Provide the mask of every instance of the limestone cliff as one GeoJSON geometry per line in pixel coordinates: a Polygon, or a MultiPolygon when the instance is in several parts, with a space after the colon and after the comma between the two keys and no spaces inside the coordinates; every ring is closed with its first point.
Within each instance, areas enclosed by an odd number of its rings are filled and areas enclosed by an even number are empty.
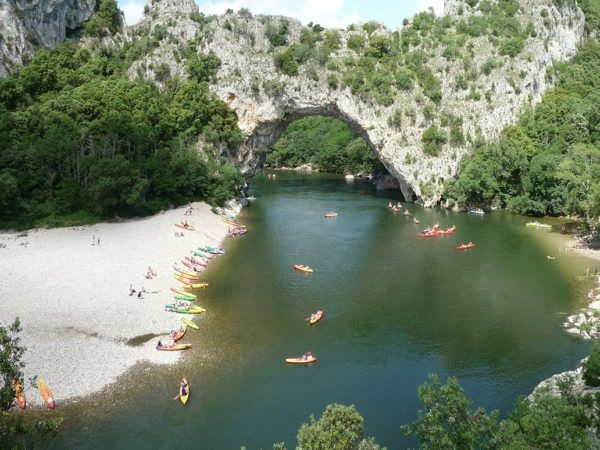
{"type": "MultiPolygon", "coordinates": [[[[296,20],[281,17],[255,16],[247,12],[213,17],[201,16],[193,0],[152,0],[144,19],[130,31],[133,36],[150,34],[158,27],[164,28],[166,36],[152,52],[133,64],[130,70],[131,76],[155,79],[156,68],[168,66],[170,75],[185,77],[185,60],[181,58],[181,48],[186,47],[204,53],[214,52],[222,63],[212,88],[239,116],[239,124],[247,139],[241,150],[229,155],[248,175],[261,168],[267,150],[290,122],[303,116],[317,114],[332,115],[345,121],[368,142],[387,169],[398,179],[405,197],[431,206],[441,195],[444,180],[456,174],[462,159],[478,135],[493,139],[507,125],[514,122],[523,107],[539,102],[544,91],[552,85],[551,66],[573,55],[584,32],[584,15],[574,3],[560,2],[559,7],[552,0],[521,0],[517,11],[510,11],[527,35],[518,54],[510,54],[511,48],[503,53],[495,36],[470,34],[458,44],[459,59],[451,55],[449,43],[465,27],[478,22],[470,16],[486,19],[484,8],[471,7],[461,0],[447,0],[444,22],[427,30],[421,25],[415,40],[415,20],[423,21],[423,17],[417,17],[396,33],[378,25],[352,26],[345,30],[337,30],[340,46],[332,48],[321,63],[313,60],[300,64],[297,74],[287,75],[277,68],[273,55],[282,48],[275,48],[268,38],[268,28],[275,29],[285,22],[287,44],[283,47],[296,51],[305,27],[296,20]],[[394,85],[388,88],[392,99],[381,102],[342,81],[348,78],[351,65],[362,63],[360,52],[349,46],[350,41],[375,42],[374,36],[382,36],[385,42],[409,43],[403,47],[403,63],[407,64],[411,54],[420,51],[426,55],[425,65],[439,82],[441,98],[428,98],[424,87],[418,83],[407,90],[394,85]],[[424,154],[423,131],[432,127],[447,133],[435,154],[424,154]],[[459,137],[452,142],[447,137],[453,125],[459,137]],[[435,42],[436,27],[443,30],[443,37],[435,42]]],[[[381,70],[382,61],[377,59],[372,70],[381,70]]],[[[325,44],[316,43],[317,50],[325,44]]]]}
{"type": "Polygon", "coordinates": [[[11,68],[16,65],[20,65],[32,56],[36,47],[51,47],[63,42],[68,35],[82,26],[93,14],[97,5],[97,0],[39,0],[35,1],[15,0],[0,0],[0,77],[6,76],[11,68]]]}

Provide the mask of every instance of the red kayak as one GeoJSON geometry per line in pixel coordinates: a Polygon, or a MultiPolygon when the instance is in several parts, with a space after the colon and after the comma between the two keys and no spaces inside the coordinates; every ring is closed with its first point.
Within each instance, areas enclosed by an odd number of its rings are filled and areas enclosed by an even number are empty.
{"type": "Polygon", "coordinates": [[[440,230],[437,232],[441,235],[447,235],[455,233],[456,227],[454,224],[453,226],[445,230],[440,230]]]}
{"type": "Polygon", "coordinates": [[[436,237],[441,235],[442,234],[438,231],[433,231],[435,232],[422,232],[417,234],[418,237],[424,237],[422,238],[431,237],[436,237]]]}
{"type": "Polygon", "coordinates": [[[456,250],[466,250],[474,248],[477,245],[474,243],[471,243],[467,244],[463,244],[456,247],[456,250]]]}
{"type": "Polygon", "coordinates": [[[186,256],[185,259],[186,260],[190,262],[192,264],[201,266],[206,267],[208,267],[208,264],[202,260],[197,259],[192,257],[186,256]]]}

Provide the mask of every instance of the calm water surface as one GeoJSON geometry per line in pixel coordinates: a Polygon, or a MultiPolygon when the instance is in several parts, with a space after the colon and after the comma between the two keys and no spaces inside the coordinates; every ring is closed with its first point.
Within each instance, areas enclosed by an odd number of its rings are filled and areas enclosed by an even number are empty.
{"type": "Polygon", "coordinates": [[[243,212],[242,221],[250,227],[249,235],[226,242],[229,253],[214,263],[205,278],[211,286],[199,296],[208,313],[197,319],[201,329],[185,338],[195,346],[175,368],[141,366],[120,379],[119,384],[81,404],[66,408],[66,421],[53,448],[199,448],[206,449],[271,448],[272,443],[283,440],[294,449],[296,429],[312,414],[319,415],[328,403],[355,404],[364,417],[367,433],[392,450],[416,444],[400,433],[399,426],[414,419],[418,408],[417,387],[432,373],[458,376],[475,405],[509,412],[517,396],[528,394],[539,381],[554,373],[572,368],[587,352],[587,344],[570,338],[559,328],[565,314],[580,305],[586,288],[574,278],[585,269],[578,260],[561,255],[555,262],[545,258],[555,249],[538,233],[523,226],[527,219],[499,212],[479,217],[443,210],[425,210],[413,204],[404,204],[425,226],[438,222],[444,227],[457,224],[456,235],[431,239],[416,238],[419,227],[403,216],[391,214],[387,208],[388,196],[376,195],[368,184],[346,184],[340,176],[278,173],[276,182],[261,176],[253,179],[251,192],[258,200],[243,212]],[[173,400],[180,377],[186,374],[192,385],[191,400],[185,408],[173,400]],[[300,355],[310,349],[319,359],[313,366],[285,366],[283,358],[300,355]],[[320,307],[326,311],[325,319],[311,329],[302,319],[320,307]],[[309,276],[292,270],[293,263],[310,264],[317,272],[309,276]],[[479,245],[471,252],[457,252],[454,246],[471,240],[479,245]],[[337,219],[323,219],[324,211],[337,210],[337,219]]]}

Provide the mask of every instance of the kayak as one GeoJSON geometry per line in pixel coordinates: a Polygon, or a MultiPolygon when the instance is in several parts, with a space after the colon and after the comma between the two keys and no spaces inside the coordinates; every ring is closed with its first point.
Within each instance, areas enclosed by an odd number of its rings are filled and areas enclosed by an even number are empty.
{"type": "Polygon", "coordinates": [[[191,305],[187,307],[179,307],[174,304],[169,304],[165,305],[165,310],[171,312],[173,312],[181,314],[199,314],[205,312],[206,310],[196,305],[191,305]]]}
{"type": "Polygon", "coordinates": [[[42,398],[47,405],[49,409],[55,409],[55,404],[52,393],[43,379],[38,379],[38,389],[42,397],[42,398]]]}
{"type": "Polygon", "coordinates": [[[305,359],[301,357],[299,358],[287,358],[286,357],[285,362],[289,364],[309,364],[314,362],[318,359],[317,358],[313,356],[311,356],[305,359]]]}
{"type": "Polygon", "coordinates": [[[299,264],[294,264],[294,269],[295,269],[302,272],[308,273],[312,273],[315,271],[308,266],[307,266],[299,264]]]}
{"type": "Polygon", "coordinates": [[[468,243],[470,244],[462,244],[456,247],[456,250],[467,250],[475,247],[477,245],[473,243],[468,243]]]}
{"type": "Polygon", "coordinates": [[[187,329],[187,327],[185,326],[180,329],[181,330],[176,331],[172,338],[174,342],[177,342],[183,338],[186,333],[187,329]]]}
{"type": "Polygon", "coordinates": [[[192,344],[186,343],[187,344],[183,344],[177,343],[179,344],[161,345],[160,348],[157,344],[156,349],[160,351],[177,351],[184,350],[188,349],[192,347],[192,344]]]}
{"type": "Polygon", "coordinates": [[[198,265],[206,267],[208,267],[208,266],[207,262],[200,260],[197,259],[192,257],[186,256],[185,259],[186,260],[190,262],[191,264],[198,265]]]}
{"type": "Polygon", "coordinates": [[[182,264],[189,269],[197,273],[201,272],[203,269],[203,267],[207,267],[207,264],[200,264],[196,262],[194,263],[189,262],[185,260],[182,260],[182,264]]]}
{"type": "Polygon", "coordinates": [[[418,237],[428,238],[429,237],[435,237],[440,236],[440,233],[438,232],[432,232],[424,233],[426,232],[422,232],[417,234],[418,237]]]}
{"type": "Polygon", "coordinates": [[[440,230],[437,232],[441,235],[447,235],[455,233],[456,227],[454,224],[453,226],[445,230],[440,230]]]}
{"type": "Polygon", "coordinates": [[[13,382],[13,389],[15,393],[15,399],[18,405],[21,410],[25,410],[26,408],[26,400],[24,392],[21,386],[18,382],[14,381],[13,382]]]}
{"type": "Polygon", "coordinates": [[[185,284],[182,286],[186,289],[203,289],[207,287],[208,285],[208,283],[198,283],[194,284],[185,284]]]}
{"type": "Polygon", "coordinates": [[[235,226],[240,226],[239,222],[235,220],[226,218],[222,218],[223,222],[224,222],[230,225],[235,226]]]}
{"type": "Polygon", "coordinates": [[[196,298],[186,295],[177,295],[173,297],[175,298],[173,299],[187,301],[192,301],[196,300],[196,298]]]}
{"type": "Polygon", "coordinates": [[[183,270],[176,266],[174,266],[174,270],[181,276],[191,278],[197,278],[200,276],[196,273],[194,273],[189,271],[183,270]]]}
{"type": "Polygon", "coordinates": [[[320,321],[324,314],[324,311],[322,310],[318,310],[317,312],[312,315],[305,318],[305,319],[310,325],[314,325],[316,323],[320,321]]]}
{"type": "Polygon", "coordinates": [[[191,225],[186,226],[181,222],[177,223],[174,225],[176,226],[189,231],[194,231],[194,227],[191,225]]]}
{"type": "Polygon", "coordinates": [[[332,212],[328,212],[323,216],[326,218],[334,218],[338,216],[338,213],[332,212]]]}
{"type": "Polygon", "coordinates": [[[174,274],[174,278],[182,283],[187,284],[193,284],[198,281],[199,281],[198,278],[190,278],[183,276],[180,275],[176,273],[174,274]]]}
{"type": "Polygon", "coordinates": [[[190,392],[190,386],[186,378],[183,378],[181,383],[180,382],[179,391],[179,398],[182,404],[186,404],[189,398],[190,392]],[[183,389],[182,384],[183,382],[186,386],[187,390],[185,396],[183,393],[183,389]]]}
{"type": "Polygon", "coordinates": [[[181,320],[184,324],[195,330],[199,330],[199,326],[192,321],[186,317],[182,317],[181,320]]]}
{"type": "Polygon", "coordinates": [[[189,293],[185,291],[179,289],[171,288],[172,291],[178,294],[183,295],[190,297],[191,297],[194,299],[198,298],[197,297],[195,294],[189,293]]]}
{"type": "Polygon", "coordinates": [[[191,252],[196,256],[201,257],[207,259],[211,259],[212,257],[212,255],[206,253],[206,252],[199,250],[192,250],[191,252]]]}
{"type": "Polygon", "coordinates": [[[468,212],[468,214],[477,215],[484,215],[484,211],[480,208],[476,208],[474,209],[470,209],[468,212]]]}

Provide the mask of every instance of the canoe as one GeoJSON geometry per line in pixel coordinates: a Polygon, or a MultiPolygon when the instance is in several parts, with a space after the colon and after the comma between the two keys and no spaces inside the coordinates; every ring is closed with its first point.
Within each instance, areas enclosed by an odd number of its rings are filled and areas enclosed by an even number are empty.
{"type": "Polygon", "coordinates": [[[194,231],[194,227],[192,225],[188,225],[187,227],[181,222],[177,223],[174,225],[180,228],[184,229],[188,231],[194,231]]]}
{"type": "Polygon", "coordinates": [[[177,295],[173,297],[175,298],[173,299],[187,301],[193,301],[197,299],[188,295],[177,295]]]}
{"type": "Polygon", "coordinates": [[[473,243],[469,243],[471,244],[463,244],[456,247],[456,250],[467,250],[475,247],[477,245],[473,243]]]}
{"type": "Polygon", "coordinates": [[[160,351],[177,351],[184,350],[188,349],[192,347],[192,344],[188,343],[183,344],[179,343],[177,344],[163,345],[160,347],[156,346],[156,349],[160,351]]]}
{"type": "Polygon", "coordinates": [[[172,335],[172,338],[174,342],[177,342],[182,339],[185,335],[187,330],[187,326],[183,326],[182,328],[176,331],[174,335],[172,335]]]}
{"type": "Polygon", "coordinates": [[[185,395],[183,395],[183,388],[180,382],[179,391],[179,398],[182,404],[186,404],[189,398],[190,392],[190,387],[188,382],[186,378],[182,378],[182,382],[184,382],[187,388],[187,391],[185,395]]]}
{"type": "Polygon", "coordinates": [[[207,287],[208,285],[208,283],[197,283],[193,284],[185,284],[182,286],[186,289],[203,289],[207,287]]]}
{"type": "Polygon", "coordinates": [[[55,409],[55,404],[52,393],[43,379],[38,379],[38,389],[42,398],[47,405],[49,409],[55,409]]]}
{"type": "Polygon", "coordinates": [[[309,364],[314,362],[318,359],[317,358],[313,356],[309,356],[311,357],[304,359],[302,357],[298,358],[287,358],[286,357],[285,362],[289,364],[309,364]]]}
{"type": "Polygon", "coordinates": [[[338,213],[333,212],[329,212],[324,215],[325,218],[334,218],[338,216],[338,213]]]}
{"type": "Polygon", "coordinates": [[[18,382],[14,381],[13,380],[12,386],[13,384],[13,389],[15,393],[15,399],[17,403],[17,404],[21,410],[25,410],[26,408],[26,400],[24,392],[21,386],[18,382]]]}
{"type": "Polygon", "coordinates": [[[313,273],[314,271],[314,270],[307,266],[306,266],[299,264],[294,264],[294,269],[295,269],[302,272],[309,273],[313,273]]]}
{"type": "Polygon", "coordinates": [[[440,230],[437,232],[441,235],[447,235],[455,233],[456,227],[454,224],[453,226],[445,230],[440,230]]]}
{"type": "Polygon", "coordinates": [[[477,209],[470,209],[468,212],[468,214],[477,215],[484,215],[485,212],[481,209],[479,208],[475,208],[477,209]]]}
{"type": "Polygon", "coordinates": [[[318,310],[315,314],[307,317],[304,319],[311,325],[313,325],[320,321],[324,314],[324,311],[322,310],[318,310]]]}
{"type": "Polygon", "coordinates": [[[186,317],[182,317],[181,320],[184,324],[195,330],[199,330],[199,326],[193,322],[193,321],[186,317]]]}
{"type": "Polygon", "coordinates": [[[184,295],[190,297],[191,297],[194,299],[198,298],[197,297],[195,294],[189,293],[180,289],[172,288],[171,289],[172,291],[180,295],[184,295]]]}

